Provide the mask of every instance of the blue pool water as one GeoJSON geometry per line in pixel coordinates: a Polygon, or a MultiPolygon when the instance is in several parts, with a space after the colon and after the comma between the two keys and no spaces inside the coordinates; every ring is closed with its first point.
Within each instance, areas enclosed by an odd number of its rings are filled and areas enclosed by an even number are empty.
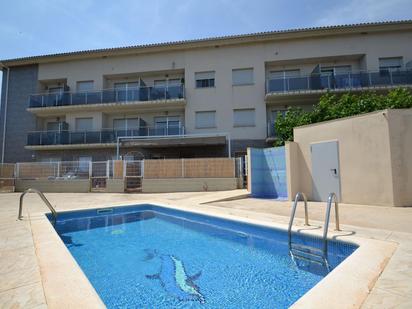
{"type": "MultiPolygon", "coordinates": [[[[103,210],[91,210],[60,213],[56,226],[56,230],[108,308],[287,308],[323,278],[328,272],[323,266],[305,261],[294,262],[289,255],[286,232],[254,225],[150,205],[139,205],[103,210]]],[[[346,243],[329,241],[328,259],[332,268],[336,266],[356,249],[356,246],[346,243]]],[[[293,234],[294,242],[320,247],[322,243],[319,239],[293,234]]]]}

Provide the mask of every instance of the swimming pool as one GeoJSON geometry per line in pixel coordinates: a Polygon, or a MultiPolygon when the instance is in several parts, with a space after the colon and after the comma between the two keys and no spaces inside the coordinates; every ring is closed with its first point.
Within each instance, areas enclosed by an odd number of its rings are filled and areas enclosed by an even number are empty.
{"type": "MultiPolygon", "coordinates": [[[[294,260],[290,257],[286,231],[280,230],[153,205],[137,205],[131,206],[60,213],[55,229],[108,308],[254,308],[287,308],[329,273],[322,265],[304,260],[294,260]]],[[[358,248],[350,243],[329,241],[328,259],[332,269],[358,248]]],[[[321,248],[322,242],[318,238],[293,234],[293,241],[321,248]]]]}

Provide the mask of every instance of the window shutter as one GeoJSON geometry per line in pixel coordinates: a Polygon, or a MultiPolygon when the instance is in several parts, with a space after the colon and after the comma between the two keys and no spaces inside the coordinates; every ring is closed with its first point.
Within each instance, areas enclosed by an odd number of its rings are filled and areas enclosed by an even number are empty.
{"type": "Polygon", "coordinates": [[[253,82],[253,69],[251,68],[249,69],[236,69],[232,70],[232,79],[233,85],[241,85],[252,84],[253,82]]]}
{"type": "Polygon", "coordinates": [[[216,126],[215,118],[216,112],[214,111],[206,111],[204,112],[196,112],[195,119],[197,128],[211,128],[216,126]]]}
{"type": "Polygon", "coordinates": [[[234,110],[234,126],[255,126],[255,109],[242,109],[240,110],[234,110]]]}

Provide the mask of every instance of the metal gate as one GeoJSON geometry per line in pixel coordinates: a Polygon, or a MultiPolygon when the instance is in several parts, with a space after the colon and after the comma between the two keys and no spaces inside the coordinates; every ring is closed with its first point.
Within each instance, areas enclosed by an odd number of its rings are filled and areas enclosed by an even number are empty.
{"type": "Polygon", "coordinates": [[[142,182],[144,171],[144,161],[124,161],[124,171],[125,187],[125,191],[128,192],[141,192],[142,188],[142,182]]]}
{"type": "Polygon", "coordinates": [[[98,192],[105,191],[107,184],[107,180],[109,177],[109,166],[108,161],[99,161],[97,162],[90,162],[90,173],[91,187],[91,191],[96,192],[98,192]]]}

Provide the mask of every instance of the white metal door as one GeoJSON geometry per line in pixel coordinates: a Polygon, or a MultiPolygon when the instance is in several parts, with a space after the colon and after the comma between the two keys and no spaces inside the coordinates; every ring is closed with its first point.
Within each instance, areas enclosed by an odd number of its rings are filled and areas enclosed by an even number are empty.
{"type": "Polygon", "coordinates": [[[340,179],[339,156],[339,149],[337,141],[329,141],[327,142],[323,142],[311,144],[312,174],[313,190],[313,200],[318,201],[327,201],[329,193],[334,192],[340,201],[340,179]]]}

